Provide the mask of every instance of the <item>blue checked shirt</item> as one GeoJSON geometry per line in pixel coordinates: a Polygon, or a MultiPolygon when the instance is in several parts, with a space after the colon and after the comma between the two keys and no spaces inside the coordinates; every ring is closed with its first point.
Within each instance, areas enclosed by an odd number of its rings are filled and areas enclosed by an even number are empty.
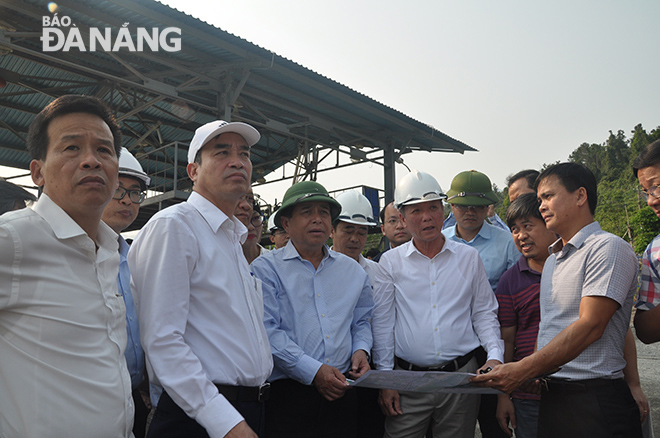
{"type": "Polygon", "coordinates": [[[360,349],[369,352],[372,346],[371,317],[374,304],[371,282],[364,270],[357,262],[342,254],[323,248],[325,255],[317,270],[309,261],[301,258],[291,240],[284,248],[260,256],[252,263],[251,268],[256,277],[262,280],[265,312],[264,322],[269,338],[274,360],[274,369],[269,381],[287,378],[294,379],[304,384],[311,384],[319,368],[324,364],[335,367],[342,373],[350,369],[350,360],[353,353],[360,349]]]}

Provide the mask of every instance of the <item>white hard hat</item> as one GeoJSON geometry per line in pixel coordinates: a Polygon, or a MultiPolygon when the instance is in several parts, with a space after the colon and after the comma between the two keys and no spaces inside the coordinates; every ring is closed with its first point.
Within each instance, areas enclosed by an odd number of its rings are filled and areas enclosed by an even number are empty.
{"type": "Polygon", "coordinates": [[[271,234],[276,230],[281,230],[284,228],[281,228],[276,225],[275,224],[275,212],[273,212],[268,219],[268,232],[269,230],[271,234]]]}
{"type": "Polygon", "coordinates": [[[396,187],[394,205],[399,210],[402,206],[437,200],[443,200],[447,198],[436,179],[428,173],[413,170],[400,180],[396,187]]]}
{"type": "Polygon", "coordinates": [[[140,164],[136,158],[123,146],[121,152],[119,159],[119,175],[132,177],[144,182],[145,186],[150,186],[150,179],[148,175],[144,172],[140,164]]]}
{"type": "Polygon", "coordinates": [[[374,218],[373,208],[372,205],[367,198],[356,190],[350,190],[339,195],[335,198],[342,206],[341,212],[337,220],[357,225],[376,226],[377,222],[374,218]]]}

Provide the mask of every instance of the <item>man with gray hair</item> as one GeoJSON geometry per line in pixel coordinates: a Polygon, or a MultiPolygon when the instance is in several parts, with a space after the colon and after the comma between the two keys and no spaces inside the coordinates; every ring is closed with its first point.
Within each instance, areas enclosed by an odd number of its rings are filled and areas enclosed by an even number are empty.
{"type": "MultiPolygon", "coordinates": [[[[487,275],[477,250],[446,238],[442,232],[444,213],[442,201],[446,196],[435,179],[428,173],[413,171],[401,179],[396,188],[395,201],[402,219],[412,236],[412,240],[385,253],[379,262],[374,289],[375,305],[372,324],[374,333],[374,363],[378,369],[389,370],[394,368],[415,371],[478,372],[477,355],[485,351],[487,360],[482,369],[502,363],[504,349],[497,317],[497,301],[489,285],[487,275]]],[[[430,425],[434,436],[473,438],[479,403],[479,395],[443,393],[433,394],[400,392],[382,389],[379,401],[386,418],[385,438],[423,438],[430,425]]]]}

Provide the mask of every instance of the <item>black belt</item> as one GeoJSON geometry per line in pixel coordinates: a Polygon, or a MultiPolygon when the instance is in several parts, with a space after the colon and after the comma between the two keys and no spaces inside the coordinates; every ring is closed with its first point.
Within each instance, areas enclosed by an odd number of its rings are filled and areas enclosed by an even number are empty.
{"type": "Polygon", "coordinates": [[[465,366],[475,355],[479,349],[479,347],[463,356],[461,356],[455,359],[436,366],[426,367],[417,366],[402,359],[396,356],[396,363],[401,369],[412,371],[438,371],[453,372],[465,366]]]}
{"type": "Polygon", "coordinates": [[[568,393],[587,392],[589,389],[609,385],[614,385],[623,379],[607,379],[601,378],[582,380],[566,380],[554,378],[548,378],[543,380],[543,385],[548,392],[563,393],[568,393]]]}
{"type": "Polygon", "coordinates": [[[230,402],[264,402],[269,399],[270,387],[270,383],[267,382],[262,385],[257,387],[237,386],[219,384],[215,384],[221,394],[230,402]]]}

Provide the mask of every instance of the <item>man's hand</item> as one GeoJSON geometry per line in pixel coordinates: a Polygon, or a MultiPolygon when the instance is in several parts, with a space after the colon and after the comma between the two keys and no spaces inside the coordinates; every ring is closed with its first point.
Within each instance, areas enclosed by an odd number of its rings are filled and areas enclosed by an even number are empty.
{"type": "Polygon", "coordinates": [[[470,378],[470,382],[479,385],[477,386],[492,387],[508,394],[523,384],[527,379],[526,370],[521,366],[521,362],[514,362],[494,366],[490,372],[483,374],[477,374],[477,376],[470,378]]]}
{"type": "Polygon", "coordinates": [[[640,421],[643,423],[648,416],[649,412],[649,403],[643,391],[642,390],[641,386],[637,385],[629,385],[632,394],[638,406],[640,413],[640,421]]]}
{"type": "Polygon", "coordinates": [[[349,372],[350,377],[353,379],[357,379],[361,377],[365,373],[370,370],[367,354],[364,350],[358,350],[351,356],[351,369],[349,372]]]}
{"type": "Polygon", "coordinates": [[[384,415],[389,416],[394,416],[402,414],[400,403],[400,397],[398,391],[389,389],[381,389],[379,392],[379,397],[378,402],[384,415]]]}
{"type": "Polygon", "coordinates": [[[247,425],[246,421],[241,421],[225,435],[225,438],[258,438],[258,435],[247,425]]]}
{"type": "Polygon", "coordinates": [[[501,428],[509,437],[513,437],[513,431],[509,427],[509,423],[514,429],[517,427],[516,422],[515,411],[514,406],[508,394],[498,394],[498,403],[496,413],[496,417],[499,424],[501,428]]]}
{"type": "Polygon", "coordinates": [[[329,401],[333,401],[342,397],[346,390],[350,388],[344,375],[336,368],[323,364],[317,372],[313,380],[313,384],[321,395],[329,401]]]}
{"type": "Polygon", "coordinates": [[[486,362],[483,366],[476,371],[477,374],[484,374],[489,372],[497,365],[501,365],[501,363],[499,360],[491,359],[486,362]]]}

